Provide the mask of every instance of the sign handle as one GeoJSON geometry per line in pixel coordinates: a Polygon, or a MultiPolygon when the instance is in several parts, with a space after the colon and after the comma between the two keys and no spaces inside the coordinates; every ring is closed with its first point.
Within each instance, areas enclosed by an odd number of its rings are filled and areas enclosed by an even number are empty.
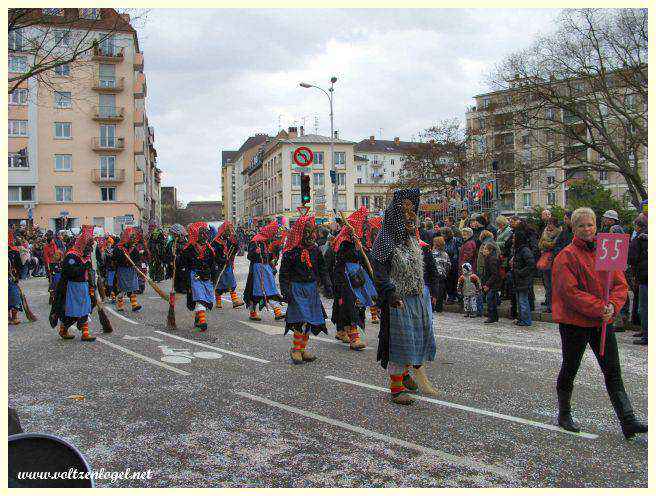
{"type": "MultiPolygon", "coordinates": [[[[605,280],[604,289],[605,294],[604,297],[604,302],[606,306],[609,301],[609,297],[611,280],[612,272],[610,271],[606,271],[606,276],[605,280]]],[[[601,340],[600,347],[600,356],[603,357],[604,355],[605,348],[606,334],[607,322],[604,321],[602,324],[601,340]]]]}

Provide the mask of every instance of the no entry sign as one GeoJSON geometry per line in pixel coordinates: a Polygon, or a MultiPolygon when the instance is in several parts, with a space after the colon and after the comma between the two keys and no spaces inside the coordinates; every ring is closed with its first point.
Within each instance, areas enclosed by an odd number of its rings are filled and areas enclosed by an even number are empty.
{"type": "Polygon", "coordinates": [[[293,159],[296,164],[302,167],[306,167],[310,166],[313,162],[313,158],[314,158],[312,150],[307,147],[300,147],[295,149],[293,153],[293,159]]]}

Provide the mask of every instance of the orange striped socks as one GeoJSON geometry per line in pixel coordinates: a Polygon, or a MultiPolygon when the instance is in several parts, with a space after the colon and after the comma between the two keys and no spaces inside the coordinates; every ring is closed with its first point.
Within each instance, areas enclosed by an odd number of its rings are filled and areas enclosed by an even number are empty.
{"type": "Polygon", "coordinates": [[[379,312],[378,307],[374,306],[373,306],[371,307],[370,308],[372,322],[373,320],[374,322],[379,320],[379,312]]]}
{"type": "Polygon", "coordinates": [[[124,300],[122,294],[117,297],[116,302],[117,310],[120,311],[124,311],[124,300]]]}
{"type": "Polygon", "coordinates": [[[230,296],[233,304],[233,308],[240,306],[242,306],[244,303],[238,296],[235,290],[232,291],[230,291],[230,296]]]}
{"type": "Polygon", "coordinates": [[[392,395],[397,395],[405,390],[403,383],[403,376],[401,373],[400,375],[390,374],[390,388],[392,395]]]}
{"type": "Polygon", "coordinates": [[[222,309],[222,297],[221,293],[217,292],[215,292],[215,295],[216,307],[220,309],[221,307],[222,309]]]}
{"type": "Polygon", "coordinates": [[[130,299],[131,306],[133,310],[138,306],[137,299],[136,295],[134,293],[129,295],[130,299]]]}
{"type": "Polygon", "coordinates": [[[81,340],[86,341],[94,341],[95,337],[90,336],[89,330],[89,326],[88,322],[85,322],[81,324],[78,323],[78,328],[82,333],[81,340]]]}
{"type": "Polygon", "coordinates": [[[207,329],[206,316],[206,311],[204,310],[200,310],[196,312],[197,327],[202,331],[204,331],[207,329]]]}
{"type": "Polygon", "coordinates": [[[280,307],[276,307],[278,306],[274,307],[274,314],[276,319],[279,319],[283,317],[282,311],[281,311],[280,307]]]}
{"type": "Polygon", "coordinates": [[[304,333],[298,331],[294,331],[293,341],[293,345],[292,350],[294,351],[298,351],[298,352],[302,351],[305,347],[306,342],[304,337],[304,333]]]}
{"type": "Polygon", "coordinates": [[[303,349],[304,351],[308,343],[309,339],[309,332],[305,332],[307,333],[303,333],[303,349]]]}

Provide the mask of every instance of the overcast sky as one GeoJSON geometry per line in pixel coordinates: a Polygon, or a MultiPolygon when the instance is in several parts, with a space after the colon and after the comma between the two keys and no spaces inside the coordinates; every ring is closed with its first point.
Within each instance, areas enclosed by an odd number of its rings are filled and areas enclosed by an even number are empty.
{"type": "Polygon", "coordinates": [[[328,100],[319,90],[299,88],[299,80],[326,87],[332,74],[339,78],[335,86],[335,126],[342,138],[358,141],[372,135],[386,139],[407,140],[442,119],[454,117],[464,118],[466,107],[473,104],[472,96],[486,91],[485,70],[512,50],[527,47],[536,35],[550,31],[558,11],[538,9],[342,10],[198,10],[153,9],[138,30],[148,87],[147,108],[150,124],[154,126],[159,167],[163,170],[162,186],[176,186],[181,201],[220,200],[221,150],[236,150],[248,136],[260,132],[271,134],[305,119],[306,133],[314,132],[317,115],[319,134],[329,135],[328,100]]]}

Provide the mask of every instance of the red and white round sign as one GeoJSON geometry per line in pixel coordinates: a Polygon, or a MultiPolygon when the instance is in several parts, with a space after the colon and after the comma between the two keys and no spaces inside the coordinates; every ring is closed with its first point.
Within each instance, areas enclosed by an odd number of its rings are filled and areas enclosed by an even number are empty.
{"type": "Polygon", "coordinates": [[[313,162],[314,157],[313,153],[311,149],[307,147],[300,147],[295,149],[293,153],[293,160],[297,165],[302,167],[306,167],[310,166],[313,162]]]}

